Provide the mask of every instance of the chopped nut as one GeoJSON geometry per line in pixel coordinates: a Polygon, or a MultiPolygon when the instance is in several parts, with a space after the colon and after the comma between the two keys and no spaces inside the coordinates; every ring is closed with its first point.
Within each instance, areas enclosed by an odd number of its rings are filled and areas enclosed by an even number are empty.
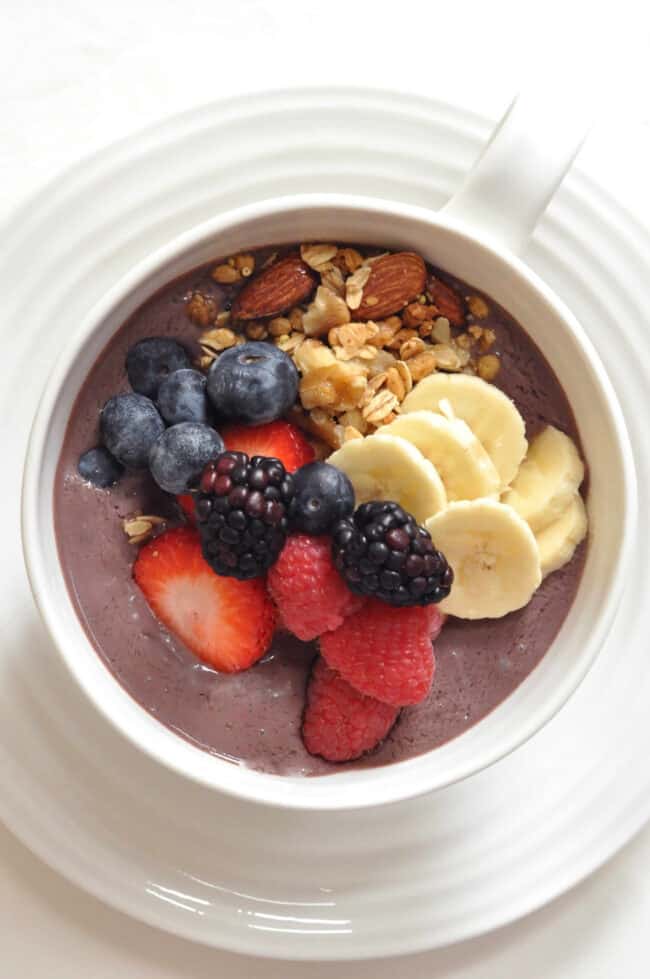
{"type": "Polygon", "coordinates": [[[448,343],[451,338],[450,321],[445,317],[437,317],[434,322],[432,333],[432,338],[441,343],[448,343]]]}
{"type": "Polygon", "coordinates": [[[303,334],[299,333],[292,333],[290,336],[282,335],[276,338],[274,342],[277,347],[287,354],[295,354],[300,347],[305,343],[305,338],[303,334]]]}
{"type": "Polygon", "coordinates": [[[268,331],[264,324],[252,322],[246,325],[246,334],[249,339],[258,341],[265,340],[268,336],[268,331]]]}
{"type": "Polygon", "coordinates": [[[489,312],[489,307],[485,300],[481,296],[473,295],[467,298],[468,308],[472,315],[479,319],[482,319],[488,316],[489,312]]]}
{"type": "Polygon", "coordinates": [[[371,270],[368,265],[362,265],[353,273],[347,278],[345,285],[345,300],[349,309],[353,310],[358,309],[361,304],[363,294],[363,290],[370,276],[371,270]]]}
{"type": "Polygon", "coordinates": [[[300,248],[301,259],[314,270],[318,271],[332,261],[338,250],[336,245],[326,244],[303,244],[300,248]]]}
{"type": "Polygon", "coordinates": [[[496,341],[496,334],[494,330],[490,328],[483,328],[483,334],[480,339],[479,346],[482,352],[490,349],[496,341]]]}
{"type": "Polygon", "coordinates": [[[186,306],[186,312],[191,321],[200,326],[205,327],[209,325],[214,319],[217,313],[217,304],[212,298],[198,292],[193,294],[186,306]]]}
{"type": "Polygon", "coordinates": [[[288,315],[293,331],[303,332],[303,312],[299,307],[293,307],[288,314],[288,315]]]}
{"type": "Polygon", "coordinates": [[[334,419],[325,412],[319,409],[315,409],[310,412],[311,431],[334,449],[339,448],[343,443],[343,427],[335,423],[334,419]]]}
{"type": "Polygon", "coordinates": [[[445,344],[433,344],[430,351],[434,354],[437,369],[452,371],[458,371],[461,367],[461,360],[458,352],[449,345],[445,344]]]}
{"type": "Polygon", "coordinates": [[[413,302],[406,306],[402,313],[404,326],[411,328],[417,328],[425,320],[430,317],[428,311],[423,304],[418,301],[413,302]]]}
{"type": "Polygon", "coordinates": [[[330,267],[326,267],[320,271],[321,279],[321,284],[342,298],[345,293],[345,283],[341,269],[335,265],[330,267]]]}
{"type": "Polygon", "coordinates": [[[473,324],[468,327],[468,332],[475,340],[481,338],[485,329],[475,324],[473,324]]]}
{"type": "Polygon", "coordinates": [[[500,362],[498,357],[492,354],[488,354],[480,357],[477,363],[477,371],[479,376],[486,381],[491,381],[496,377],[500,369],[500,362]]]}
{"type": "Polygon", "coordinates": [[[237,341],[237,336],[233,331],[227,328],[217,328],[206,332],[201,335],[199,341],[202,351],[207,354],[217,353],[236,345],[237,341]]]}
{"type": "Polygon", "coordinates": [[[393,350],[399,350],[404,343],[409,340],[418,337],[418,332],[414,329],[400,329],[394,336],[392,340],[387,345],[388,349],[393,350]]]}
{"type": "Polygon", "coordinates": [[[233,266],[227,264],[223,264],[216,267],[211,274],[212,278],[220,284],[231,284],[240,281],[242,276],[239,270],[233,266]]]}
{"type": "Polygon", "coordinates": [[[303,375],[318,369],[332,365],[336,362],[336,358],[332,350],[319,340],[302,338],[304,341],[297,352],[294,361],[298,369],[303,375]]]}
{"type": "Polygon", "coordinates": [[[154,515],[136,515],[136,516],[124,519],[122,525],[124,531],[128,538],[129,544],[140,544],[149,538],[153,533],[155,527],[165,524],[165,519],[154,515]]]}
{"type": "Polygon", "coordinates": [[[459,347],[465,350],[469,350],[474,344],[475,340],[472,336],[467,333],[462,333],[455,338],[455,344],[459,347]]]}
{"type": "Polygon", "coordinates": [[[200,370],[208,370],[214,360],[215,360],[216,354],[203,354],[194,360],[194,366],[200,370]]]}
{"type": "Polygon", "coordinates": [[[276,317],[271,320],[268,327],[268,331],[271,336],[276,337],[288,335],[292,332],[292,325],[290,320],[285,317],[276,317]]]}
{"type": "Polygon", "coordinates": [[[306,409],[319,408],[329,408],[338,412],[354,408],[360,403],[366,388],[366,378],[347,364],[336,361],[333,365],[326,366],[311,370],[301,378],[299,389],[301,402],[306,409]]]}
{"type": "Polygon", "coordinates": [[[307,311],[302,318],[303,329],[306,335],[311,337],[320,336],[328,333],[330,329],[350,321],[350,312],[344,300],[323,286],[319,286],[315,296],[307,311]]]}
{"type": "Polygon", "coordinates": [[[343,429],[343,443],[350,441],[354,439],[363,439],[363,434],[353,426],[345,426],[343,429]]]}
{"type": "Polygon", "coordinates": [[[362,410],[363,417],[369,424],[378,425],[382,423],[398,406],[398,400],[394,394],[388,390],[381,390],[374,396],[362,410]]]}
{"type": "Polygon", "coordinates": [[[424,351],[427,345],[424,342],[420,337],[416,336],[405,341],[400,347],[400,358],[402,361],[406,361],[424,351]]]}
{"type": "Polygon", "coordinates": [[[418,381],[432,373],[436,370],[437,362],[436,356],[432,348],[425,351],[417,355],[409,361],[408,366],[413,382],[417,383],[418,381]]]}
{"type": "Polygon", "coordinates": [[[426,338],[430,337],[434,326],[433,321],[429,320],[425,320],[418,328],[418,333],[422,338],[426,338]]]}
{"type": "Polygon", "coordinates": [[[402,361],[398,361],[395,366],[388,369],[386,380],[386,386],[397,398],[400,403],[412,389],[413,383],[410,371],[408,365],[402,361]]]}
{"type": "Polygon", "coordinates": [[[253,255],[248,253],[242,253],[233,257],[233,267],[245,278],[250,277],[254,271],[255,265],[255,259],[253,255]]]}
{"type": "Polygon", "coordinates": [[[368,342],[377,347],[383,347],[391,341],[402,327],[402,323],[400,317],[396,316],[392,316],[385,320],[374,324],[377,326],[377,331],[368,342]]]}

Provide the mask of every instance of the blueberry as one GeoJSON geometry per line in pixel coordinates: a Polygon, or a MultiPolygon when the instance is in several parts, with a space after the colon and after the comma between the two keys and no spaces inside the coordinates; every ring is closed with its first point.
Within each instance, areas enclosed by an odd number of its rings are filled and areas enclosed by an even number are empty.
{"type": "Polygon", "coordinates": [[[174,339],[163,337],[149,337],[141,340],[128,350],[126,361],[126,366],[129,382],[134,391],[155,400],[162,380],[176,370],[190,367],[190,360],[184,347],[174,339]]]}
{"type": "Polygon", "coordinates": [[[299,468],[294,474],[294,496],[289,512],[292,527],[308,534],[319,535],[329,532],[338,521],[352,514],[355,501],[353,487],[347,475],[334,466],[324,462],[313,462],[299,468]]]}
{"type": "Polygon", "coordinates": [[[152,446],[149,455],[149,464],[151,473],[155,481],[164,491],[175,494],[181,494],[196,486],[203,470],[207,463],[215,459],[224,449],[223,441],[217,432],[209,426],[195,422],[183,422],[169,428],[161,434],[152,446]]]}
{"type": "Polygon", "coordinates": [[[110,453],[106,448],[101,446],[90,449],[81,455],[78,464],[78,472],[82,478],[98,488],[106,488],[116,483],[123,473],[123,467],[110,453]]]}
{"type": "Polygon", "coordinates": [[[128,469],[139,469],[147,466],[149,449],[165,428],[164,423],[152,401],[140,394],[126,393],[112,397],[103,407],[100,417],[100,428],[104,445],[117,460],[128,469]]]}
{"type": "Polygon", "coordinates": [[[158,390],[157,403],[159,411],[166,422],[171,426],[186,421],[191,421],[205,424],[208,420],[208,404],[206,394],[206,377],[198,371],[187,368],[183,368],[170,374],[163,379],[158,390]]]}
{"type": "Polygon", "coordinates": [[[218,414],[222,418],[248,424],[259,424],[272,421],[284,415],[294,403],[297,397],[299,376],[297,370],[290,357],[271,344],[260,342],[250,342],[227,350],[213,363],[208,373],[207,384],[208,395],[218,414]]]}

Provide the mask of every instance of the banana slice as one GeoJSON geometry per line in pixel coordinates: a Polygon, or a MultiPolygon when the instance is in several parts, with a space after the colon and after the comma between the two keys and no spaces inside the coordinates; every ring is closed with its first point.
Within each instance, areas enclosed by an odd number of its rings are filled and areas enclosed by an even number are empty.
{"type": "Polygon", "coordinates": [[[444,486],[435,468],[416,448],[403,438],[392,435],[377,434],[361,439],[348,441],[328,458],[328,462],[347,474],[353,485],[357,504],[373,500],[387,500],[396,501],[420,523],[445,507],[447,502],[444,486]]]}
{"type": "Polygon", "coordinates": [[[436,547],[445,555],[454,572],[454,582],[449,596],[439,604],[440,611],[465,619],[498,618],[526,605],[541,582],[541,573],[539,551],[535,538],[527,523],[509,506],[491,499],[453,502],[442,512],[425,522],[436,547]]]}
{"type": "Polygon", "coordinates": [[[449,501],[462,500],[498,495],[500,487],[499,475],[486,451],[466,423],[460,419],[446,417],[427,410],[421,410],[402,415],[382,428],[382,433],[400,436],[416,447],[436,468],[442,480],[449,501]]]}
{"type": "Polygon", "coordinates": [[[544,577],[557,570],[570,561],[578,545],[586,537],[588,526],[588,519],[586,509],[581,496],[576,492],[563,513],[554,521],[536,535],[537,544],[539,549],[542,573],[544,577]]]}
{"type": "Polygon", "coordinates": [[[456,417],[462,419],[474,433],[490,457],[500,476],[502,489],[508,486],[514,477],[526,452],[525,426],[522,417],[513,402],[495,386],[477,377],[469,375],[437,373],[421,380],[403,401],[401,408],[403,413],[428,409],[440,414],[446,414],[439,403],[448,401],[456,417]]]}
{"type": "Polygon", "coordinates": [[[531,442],[526,456],[510,488],[502,497],[502,501],[513,507],[529,524],[534,533],[538,533],[558,518],[567,508],[584,477],[584,467],[574,443],[568,436],[554,427],[549,425],[538,435],[531,442]]]}

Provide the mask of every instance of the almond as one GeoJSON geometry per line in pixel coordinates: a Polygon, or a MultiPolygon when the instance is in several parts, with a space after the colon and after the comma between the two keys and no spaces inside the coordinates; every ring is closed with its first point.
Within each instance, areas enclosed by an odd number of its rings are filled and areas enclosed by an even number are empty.
{"type": "Polygon", "coordinates": [[[379,257],[371,266],[371,273],[364,287],[360,306],[355,312],[355,319],[362,320],[370,319],[377,320],[399,311],[420,294],[424,288],[426,277],[426,268],[423,259],[417,254],[410,252],[399,252],[379,257]]]}
{"type": "Polygon", "coordinates": [[[305,262],[297,256],[288,256],[260,272],[238,294],[233,304],[232,311],[232,319],[247,320],[275,316],[304,301],[314,290],[316,283],[315,277],[305,262]]]}
{"type": "Polygon", "coordinates": [[[438,278],[431,276],[428,281],[427,288],[432,298],[432,302],[438,308],[438,315],[446,318],[454,326],[464,326],[466,318],[466,309],[464,299],[458,292],[438,278]]]}

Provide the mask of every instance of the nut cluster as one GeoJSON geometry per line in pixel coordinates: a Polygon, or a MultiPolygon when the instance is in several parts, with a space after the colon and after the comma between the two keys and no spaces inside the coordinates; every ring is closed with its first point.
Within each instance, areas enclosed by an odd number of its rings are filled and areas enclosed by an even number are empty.
{"type": "MultiPolygon", "coordinates": [[[[404,398],[421,379],[437,371],[472,373],[492,382],[500,368],[499,356],[490,351],[496,340],[495,331],[480,323],[491,314],[486,298],[476,295],[465,297],[448,284],[428,273],[420,256],[407,252],[365,256],[356,249],[324,243],[303,244],[293,259],[314,277],[313,293],[306,301],[291,303],[290,288],[286,310],[279,315],[256,315],[254,319],[237,320],[227,311],[219,311],[213,299],[194,292],[185,308],[192,321],[205,329],[199,339],[202,352],[198,365],[205,370],[222,351],[248,340],[268,340],[292,357],[300,373],[299,403],[293,411],[292,420],[321,443],[322,456],[350,439],[364,436],[395,419],[404,398]],[[382,312],[382,318],[373,319],[373,309],[382,312]]],[[[248,254],[234,256],[214,269],[211,276],[220,284],[238,286],[254,271],[255,257],[248,254]]],[[[284,261],[273,254],[263,267],[264,274],[269,277],[275,263],[284,261]]],[[[263,311],[264,297],[255,296],[256,306],[263,311]]]]}

